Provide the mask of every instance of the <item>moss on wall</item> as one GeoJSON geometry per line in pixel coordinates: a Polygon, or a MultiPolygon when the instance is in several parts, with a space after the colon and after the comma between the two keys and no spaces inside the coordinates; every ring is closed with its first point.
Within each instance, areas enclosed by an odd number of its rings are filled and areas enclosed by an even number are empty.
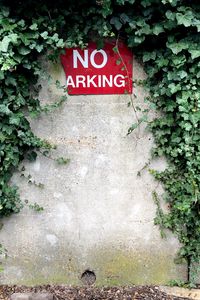
{"type": "Polygon", "coordinates": [[[93,251],[89,251],[85,259],[87,263],[83,262],[81,257],[66,258],[66,255],[62,257],[55,257],[55,260],[52,260],[46,263],[46,267],[42,269],[37,268],[40,264],[44,266],[43,258],[42,257],[36,261],[30,260],[16,261],[16,266],[19,265],[22,271],[22,273],[27,275],[20,278],[16,278],[16,282],[13,283],[29,285],[48,284],[60,284],[81,285],[81,274],[87,269],[95,272],[96,276],[96,286],[130,285],[137,284],[166,284],[173,279],[186,279],[186,265],[174,265],[173,258],[170,254],[163,253],[143,252],[133,252],[106,248],[93,251]]]}

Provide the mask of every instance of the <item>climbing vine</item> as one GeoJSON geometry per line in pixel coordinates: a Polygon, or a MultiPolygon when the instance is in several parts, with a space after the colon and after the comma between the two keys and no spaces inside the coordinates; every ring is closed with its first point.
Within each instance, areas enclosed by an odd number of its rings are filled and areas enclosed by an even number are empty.
{"type": "MultiPolygon", "coordinates": [[[[154,177],[162,183],[165,190],[164,198],[171,210],[165,214],[160,209],[155,220],[163,228],[167,228],[176,233],[182,245],[178,256],[187,260],[189,264],[200,262],[200,106],[200,5],[198,0],[124,0],[68,1],[58,0],[53,2],[49,1],[29,0],[23,2],[12,0],[0,0],[0,77],[1,81],[0,90],[0,213],[1,217],[17,212],[21,209],[22,203],[16,188],[9,183],[14,171],[18,168],[20,162],[25,158],[32,160],[36,159],[38,149],[46,154],[53,146],[33,134],[27,116],[36,116],[42,112],[50,110],[50,106],[42,107],[38,99],[39,86],[38,82],[41,72],[39,56],[45,55],[52,60],[56,60],[63,48],[76,46],[84,47],[90,39],[95,40],[101,48],[104,38],[115,37],[125,39],[143,65],[148,78],[143,83],[149,91],[149,95],[146,99],[150,107],[160,112],[158,117],[150,121],[146,115],[139,122],[145,121],[154,136],[155,142],[155,147],[152,152],[152,156],[165,156],[168,163],[167,169],[161,172],[150,170],[154,177]]],[[[129,135],[136,128],[137,124],[132,124],[128,131],[129,135]]],[[[52,105],[56,107],[65,101],[64,97],[60,102],[52,105]]],[[[154,198],[158,204],[157,195],[154,191],[154,198]]]]}

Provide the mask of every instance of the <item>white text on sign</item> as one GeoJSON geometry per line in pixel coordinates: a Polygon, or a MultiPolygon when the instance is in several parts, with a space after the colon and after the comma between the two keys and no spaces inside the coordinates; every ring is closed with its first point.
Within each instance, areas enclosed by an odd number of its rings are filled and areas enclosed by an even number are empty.
{"type": "MultiPolygon", "coordinates": [[[[108,76],[104,75],[92,75],[94,76],[86,75],[88,76],[80,75],[76,75],[75,79],[72,78],[72,76],[68,76],[66,82],[67,87],[79,88],[80,87],[107,87],[105,86],[112,87],[114,86],[119,87],[125,87],[125,76],[121,74],[119,74],[115,76],[111,75],[108,76]]],[[[73,66],[75,69],[78,68],[78,60],[82,67],[87,69],[89,65],[89,61],[94,68],[99,69],[103,68],[107,63],[108,61],[108,57],[105,51],[103,50],[93,50],[90,55],[90,58],[89,55],[87,48],[84,52],[83,58],[81,55],[78,50],[73,50],[73,66]],[[97,53],[102,55],[102,61],[99,65],[95,61],[95,57],[97,53]]]]}

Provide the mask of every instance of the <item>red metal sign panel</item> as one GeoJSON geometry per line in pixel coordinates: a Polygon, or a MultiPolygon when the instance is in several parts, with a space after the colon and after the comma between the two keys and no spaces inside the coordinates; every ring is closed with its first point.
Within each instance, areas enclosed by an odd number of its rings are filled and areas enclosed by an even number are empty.
{"type": "Polygon", "coordinates": [[[66,85],[69,94],[74,95],[103,94],[132,94],[132,53],[124,43],[119,42],[117,48],[114,41],[112,42],[106,42],[103,49],[98,50],[95,43],[91,42],[86,49],[75,48],[67,49],[64,55],[61,55],[61,61],[63,65],[66,76],[66,85]]]}

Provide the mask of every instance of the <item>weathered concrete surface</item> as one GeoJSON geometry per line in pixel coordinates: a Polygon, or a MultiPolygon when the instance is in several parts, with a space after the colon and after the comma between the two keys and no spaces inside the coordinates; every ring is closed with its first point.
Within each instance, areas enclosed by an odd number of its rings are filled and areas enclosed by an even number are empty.
{"type": "MultiPolygon", "coordinates": [[[[39,155],[35,163],[24,162],[26,175],[30,174],[36,182],[44,184],[44,188],[40,189],[34,185],[27,184],[25,179],[16,174],[12,180],[19,185],[22,198],[27,199],[32,203],[36,202],[45,208],[43,212],[37,213],[26,208],[19,214],[5,220],[5,224],[1,232],[1,241],[9,251],[9,257],[4,263],[5,269],[1,276],[1,283],[33,284],[52,283],[81,284],[81,274],[87,269],[96,272],[96,285],[117,285],[159,283],[165,284],[172,279],[186,279],[186,265],[179,266],[174,264],[174,259],[179,246],[178,241],[169,233],[167,239],[161,239],[159,229],[154,224],[153,220],[155,216],[156,208],[151,195],[153,190],[160,192],[162,188],[153,179],[147,170],[142,171],[141,177],[137,176],[137,172],[141,170],[150,157],[150,150],[153,144],[152,136],[142,126],[131,135],[126,137],[128,127],[137,120],[134,110],[126,105],[130,100],[130,96],[125,95],[103,96],[73,96],[68,98],[68,102],[52,114],[43,116],[36,121],[31,121],[35,133],[58,146],[52,157],[64,156],[72,161],[66,166],[60,166],[53,160],[39,155]]],[[[60,92],[52,86],[48,87],[44,82],[40,97],[45,104],[57,100],[60,92]]],[[[144,100],[144,93],[142,88],[136,88],[134,92],[138,97],[133,99],[135,106],[145,107],[144,100]]],[[[60,66],[50,69],[55,79],[59,79],[64,85],[65,77],[60,66]]],[[[134,77],[137,79],[145,77],[140,66],[134,60],[134,77]]],[[[163,169],[165,165],[163,161],[156,161],[153,167],[163,169]]]]}

